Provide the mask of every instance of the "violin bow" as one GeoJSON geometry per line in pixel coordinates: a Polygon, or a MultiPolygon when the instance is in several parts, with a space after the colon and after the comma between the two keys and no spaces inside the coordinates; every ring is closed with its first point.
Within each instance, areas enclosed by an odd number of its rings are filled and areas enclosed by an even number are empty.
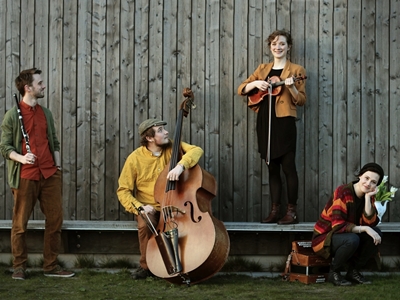
{"type": "Polygon", "coordinates": [[[270,160],[270,152],[271,134],[271,118],[272,100],[272,84],[270,83],[268,88],[269,92],[269,105],[268,122],[269,122],[268,129],[268,134],[267,151],[267,163],[269,166],[270,160]]]}

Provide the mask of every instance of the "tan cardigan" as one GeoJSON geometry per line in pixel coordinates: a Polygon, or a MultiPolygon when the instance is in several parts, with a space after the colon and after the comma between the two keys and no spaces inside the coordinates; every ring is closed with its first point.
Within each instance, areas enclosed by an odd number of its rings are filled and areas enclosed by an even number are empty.
{"type": "MultiPolygon", "coordinates": [[[[299,93],[297,102],[296,103],[290,92],[287,88],[283,88],[281,93],[278,95],[276,97],[275,109],[277,117],[283,117],[290,116],[297,117],[296,105],[300,106],[304,105],[306,101],[305,84],[305,80],[302,80],[294,82],[299,93]]],[[[267,77],[273,66],[273,63],[266,64],[260,64],[251,76],[241,83],[238,88],[238,94],[244,96],[248,94],[244,94],[243,90],[247,84],[256,80],[265,80],[267,77]]],[[[288,59],[281,74],[281,80],[285,80],[287,78],[291,76],[306,76],[306,71],[302,66],[292,63],[288,59]]]]}

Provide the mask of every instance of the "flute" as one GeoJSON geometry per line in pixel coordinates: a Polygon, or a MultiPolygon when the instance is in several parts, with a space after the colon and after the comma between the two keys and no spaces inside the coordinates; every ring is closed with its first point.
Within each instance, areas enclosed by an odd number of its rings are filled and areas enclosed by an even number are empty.
{"type": "Polygon", "coordinates": [[[20,125],[22,133],[23,136],[25,141],[27,153],[31,153],[29,141],[29,137],[25,129],[24,125],[20,108],[19,103],[19,101],[17,95],[14,93],[13,95],[15,99],[17,105],[17,109],[19,117],[20,125]]]}

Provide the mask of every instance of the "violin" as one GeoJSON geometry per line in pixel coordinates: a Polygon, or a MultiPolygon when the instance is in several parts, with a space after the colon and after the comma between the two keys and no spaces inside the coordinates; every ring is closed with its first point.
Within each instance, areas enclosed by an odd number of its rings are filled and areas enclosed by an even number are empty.
{"type": "MultiPolygon", "coordinates": [[[[265,96],[269,95],[269,89],[268,89],[264,91],[258,90],[258,92],[254,94],[248,96],[248,107],[257,112],[259,104],[264,100],[265,96]]],[[[285,80],[281,81],[281,79],[277,76],[273,76],[268,79],[268,82],[271,84],[272,88],[271,96],[276,96],[280,94],[282,89],[282,87],[285,83],[285,80]]],[[[307,79],[307,76],[299,76],[297,77],[293,76],[294,82],[307,79]]]]}

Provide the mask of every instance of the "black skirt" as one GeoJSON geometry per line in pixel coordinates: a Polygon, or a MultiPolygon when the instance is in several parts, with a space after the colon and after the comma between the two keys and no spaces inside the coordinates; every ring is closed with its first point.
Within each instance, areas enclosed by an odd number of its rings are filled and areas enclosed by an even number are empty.
{"type": "MultiPolygon", "coordinates": [[[[270,155],[271,160],[282,156],[287,153],[296,151],[296,147],[297,133],[296,129],[295,118],[291,116],[278,118],[276,117],[275,108],[276,97],[272,95],[271,116],[271,124],[270,155]]],[[[262,159],[266,160],[267,156],[269,125],[269,95],[266,95],[263,101],[261,102],[257,116],[257,127],[256,125],[259,152],[262,159]]],[[[276,76],[280,76],[281,70],[271,70],[269,77],[276,76]]]]}

